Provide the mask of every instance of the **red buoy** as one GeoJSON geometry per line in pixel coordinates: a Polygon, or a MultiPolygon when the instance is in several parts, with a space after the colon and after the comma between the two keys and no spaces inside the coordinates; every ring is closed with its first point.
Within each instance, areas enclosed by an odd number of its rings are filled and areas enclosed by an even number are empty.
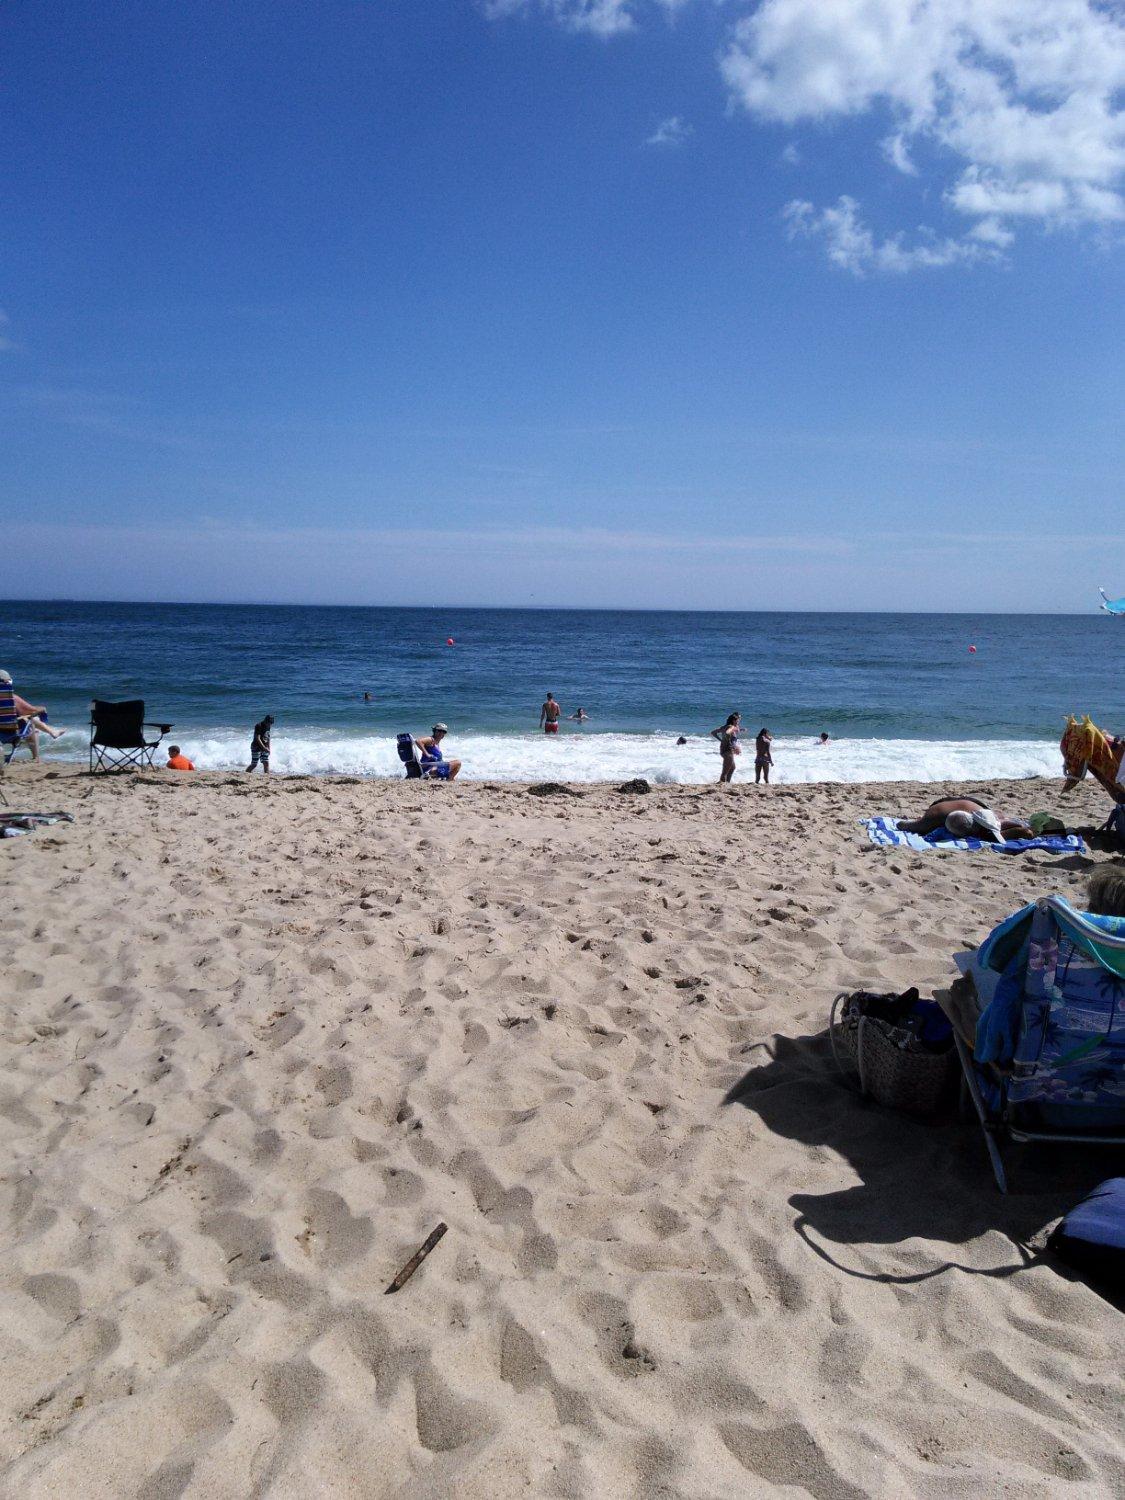
{"type": "Polygon", "coordinates": [[[445,641],[448,646],[454,646],[455,644],[454,638],[450,637],[445,641]]]}
{"type": "Polygon", "coordinates": [[[977,649],[975,645],[969,645],[968,650],[970,654],[976,654],[977,649]]]}

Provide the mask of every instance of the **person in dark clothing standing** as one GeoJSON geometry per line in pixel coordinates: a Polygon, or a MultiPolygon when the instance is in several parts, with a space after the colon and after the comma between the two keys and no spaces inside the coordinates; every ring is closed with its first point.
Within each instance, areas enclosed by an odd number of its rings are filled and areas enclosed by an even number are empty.
{"type": "Polygon", "coordinates": [[[755,763],[755,779],[756,783],[763,781],[768,785],[770,768],[773,764],[772,755],[772,736],[767,728],[763,727],[756,738],[755,763]]]}
{"type": "Polygon", "coordinates": [[[247,773],[252,772],[261,760],[264,774],[269,774],[270,744],[271,728],[274,722],[273,715],[266,715],[254,728],[251,744],[251,762],[247,769],[247,773]]]}
{"type": "Polygon", "coordinates": [[[719,739],[722,762],[719,780],[720,784],[728,784],[732,779],[735,771],[736,757],[741,753],[738,741],[741,728],[740,714],[734,711],[728,717],[723,726],[712,731],[712,737],[719,739]]]}

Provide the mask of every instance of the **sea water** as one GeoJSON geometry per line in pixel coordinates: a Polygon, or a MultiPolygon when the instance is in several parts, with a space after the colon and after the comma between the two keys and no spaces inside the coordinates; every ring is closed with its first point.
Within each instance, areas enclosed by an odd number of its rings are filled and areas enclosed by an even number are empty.
{"type": "MultiPolygon", "coordinates": [[[[1088,712],[1104,727],[1125,731],[1125,621],[1102,615],[1064,616],[633,612],[7,602],[0,613],[0,661],[26,699],[47,704],[52,722],[71,729],[63,740],[43,743],[44,757],[85,757],[90,699],[144,698],[149,718],[175,724],[173,738],[201,769],[245,767],[253,723],[273,713],[273,769],[314,774],[401,775],[394,739],[398,732],[424,733],[439,718],[450,726],[446,749],[473,779],[599,781],[644,776],[656,782],[699,783],[718,778],[717,745],[708,733],[737,708],[749,737],[766,725],[774,735],[775,782],[976,779],[1060,774],[1058,741],[1067,712],[1088,712]],[[591,717],[582,725],[566,720],[554,739],[538,730],[539,707],[550,689],[568,715],[581,705],[591,717]]],[[[739,774],[753,773],[753,743],[747,743],[739,774]]]]}

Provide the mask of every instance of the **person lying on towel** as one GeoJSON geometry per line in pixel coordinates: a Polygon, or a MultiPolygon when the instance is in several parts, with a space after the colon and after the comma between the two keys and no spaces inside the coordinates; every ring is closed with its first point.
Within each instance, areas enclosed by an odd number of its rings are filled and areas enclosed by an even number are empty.
{"type": "Polygon", "coordinates": [[[944,827],[955,839],[976,838],[986,842],[1003,842],[1020,839],[1034,839],[1035,833],[1028,825],[1019,820],[1003,818],[974,797],[940,799],[932,803],[921,817],[911,822],[901,821],[897,825],[900,831],[925,836],[944,827]]]}

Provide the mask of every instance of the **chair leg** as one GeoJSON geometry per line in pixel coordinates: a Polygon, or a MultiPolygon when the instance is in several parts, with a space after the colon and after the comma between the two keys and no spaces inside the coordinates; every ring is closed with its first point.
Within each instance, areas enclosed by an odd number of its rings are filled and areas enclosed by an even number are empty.
{"type": "Polygon", "coordinates": [[[973,1063],[963,1040],[954,1027],[954,1039],[963,1072],[963,1077],[974,1106],[984,1135],[991,1166],[1000,1192],[1005,1195],[1008,1191],[1006,1175],[993,1123],[990,1119],[976,1079],[973,1063]]]}
{"type": "Polygon", "coordinates": [[[1008,1194],[1008,1187],[1006,1173],[1003,1160],[993,1128],[985,1124],[984,1131],[986,1145],[997,1185],[1001,1194],[1008,1194]]]}

